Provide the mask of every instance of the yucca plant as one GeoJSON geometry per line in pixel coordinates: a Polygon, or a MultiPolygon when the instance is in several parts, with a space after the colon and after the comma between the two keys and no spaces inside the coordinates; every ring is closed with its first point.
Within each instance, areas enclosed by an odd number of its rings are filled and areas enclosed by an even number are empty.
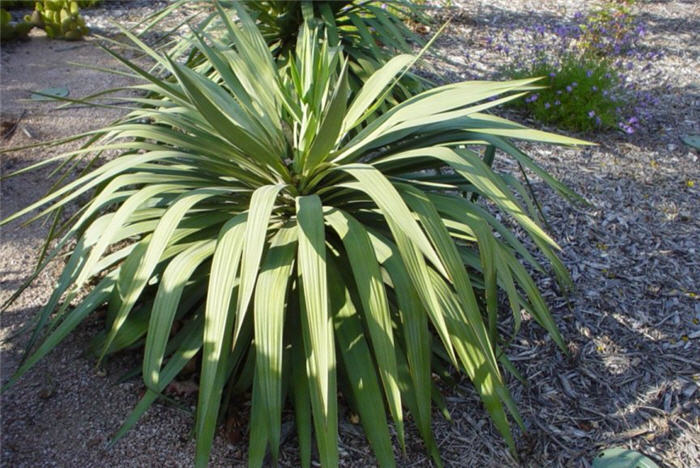
{"type": "Polygon", "coordinates": [[[134,87],[148,96],[123,98],[136,105],[126,117],[106,128],[74,136],[87,139],[85,146],[34,165],[19,172],[58,162],[67,170],[88,157],[88,168],[73,182],[62,182],[49,195],[2,221],[3,225],[43,207],[33,220],[55,213],[80,196],[91,195],[78,211],[51,230],[56,241],[36,271],[71,245],[71,251],[51,298],[39,314],[30,346],[39,343],[8,383],[14,382],[91,314],[106,307],[106,329],[92,344],[100,359],[126,348],[143,347],[142,377],[147,391],[115,437],[124,435],[190,361],[201,362],[195,427],[197,466],[205,466],[218,422],[233,395],[252,392],[248,464],[261,467],[267,451],[278,457],[282,409],[288,404],[294,408],[302,466],[311,466],[313,431],[322,466],[337,466],[338,392],[359,416],[380,467],[395,465],[386,408],[400,446],[404,445],[404,409],[408,410],[437,465],[441,460],[431,430],[431,400],[441,401],[431,376],[452,366],[470,377],[494,423],[513,450],[509,418],[521,423],[500,367],[514,370],[503,351],[507,340],[498,330],[498,292],[504,291],[517,328],[521,309],[527,310],[563,349],[563,342],[541,296],[522,262],[543,271],[541,264],[492,210],[513,220],[563,281],[568,277],[556,254],[557,244],[541,229],[527,192],[516,178],[493,170],[495,151],[509,156],[567,197],[575,196],[516,148],[511,138],[570,145],[583,142],[530,129],[484,112],[533,88],[533,80],[454,83],[426,91],[379,114],[377,110],[416,57],[400,55],[390,60],[355,93],[348,84],[348,60],[340,48],[330,47],[310,25],[304,25],[287,67],[278,67],[262,35],[243,9],[236,25],[219,8],[219,14],[234,41],[234,48],[196,32],[197,47],[217,73],[200,73],[155,52],[126,32],[134,42],[178,80],[164,81],[110,50],[142,83],[134,87]],[[95,169],[93,162],[106,150],[120,153],[95,169]]]}
{"type": "MultiPolygon", "coordinates": [[[[424,13],[425,6],[413,0],[393,0],[386,2],[367,0],[249,0],[236,1],[226,0],[201,0],[202,5],[213,6],[218,3],[226,10],[233,11],[243,6],[255,22],[275,56],[286,55],[295,51],[298,35],[301,27],[304,23],[313,22],[326,33],[331,46],[342,45],[352,61],[369,60],[373,62],[383,62],[397,52],[410,52],[413,45],[422,45],[422,39],[407,26],[406,20],[430,22],[430,17],[424,13]]],[[[154,14],[145,24],[147,30],[172,12],[190,0],[178,0],[165,10],[154,14]]],[[[204,20],[208,26],[210,20],[204,20]]]]}
{"type": "MultiPolygon", "coordinates": [[[[387,2],[360,0],[242,0],[202,0],[199,12],[205,13],[198,26],[209,34],[220,37],[222,42],[231,46],[235,39],[228,37],[227,31],[217,12],[205,14],[219,4],[234,20],[236,10],[243,7],[255,22],[276,60],[284,64],[296,49],[298,34],[303,23],[312,23],[319,31],[319,36],[324,37],[331,47],[342,46],[349,61],[349,77],[351,88],[356,89],[396,53],[410,53],[413,47],[425,45],[423,39],[408,27],[407,20],[430,22],[430,17],[424,13],[425,6],[413,0],[395,0],[387,2]]],[[[190,67],[196,67],[209,62],[196,46],[196,38],[189,33],[172,40],[171,48],[163,47],[171,57],[182,57],[190,67]]],[[[401,100],[414,93],[422,90],[430,84],[428,80],[412,73],[407,73],[403,77],[400,84],[394,88],[393,96],[401,100]]],[[[190,4],[190,0],[178,0],[161,12],[156,13],[142,23],[142,35],[184,5],[190,4]]]]}
{"type": "MultiPolygon", "coordinates": [[[[255,19],[259,28],[275,55],[283,60],[296,48],[297,34],[304,22],[316,23],[329,42],[330,46],[342,46],[349,61],[349,74],[352,88],[358,87],[383,64],[397,53],[410,53],[413,46],[423,46],[423,39],[411,30],[406,23],[409,19],[430,22],[430,18],[423,12],[424,7],[412,0],[394,0],[387,2],[356,0],[311,1],[307,0],[286,1],[282,0],[247,0],[242,2],[255,19]]],[[[416,91],[420,91],[428,82],[414,74],[406,74],[394,93],[401,99],[416,91]]]]}
{"type": "Polygon", "coordinates": [[[298,0],[294,1],[266,0],[260,1],[246,0],[242,2],[255,19],[263,36],[272,45],[274,53],[281,54],[293,51],[296,45],[298,34],[303,23],[314,20],[326,28],[331,45],[343,45],[346,54],[351,56],[353,60],[368,59],[381,62],[391,57],[391,52],[410,52],[411,47],[410,43],[421,44],[421,39],[404,22],[409,18],[418,18],[428,21],[420,6],[416,2],[408,0],[397,0],[386,2],[359,0],[318,1],[298,0]]]}

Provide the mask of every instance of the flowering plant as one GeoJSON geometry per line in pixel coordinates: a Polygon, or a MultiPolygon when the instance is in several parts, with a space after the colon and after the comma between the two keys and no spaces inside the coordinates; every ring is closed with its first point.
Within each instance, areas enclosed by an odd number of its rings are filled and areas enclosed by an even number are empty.
{"type": "Polygon", "coordinates": [[[587,132],[598,129],[618,129],[628,134],[634,133],[650,115],[656,100],[650,93],[637,90],[627,81],[623,71],[635,67],[630,57],[646,62],[645,67],[651,66],[651,61],[659,56],[655,53],[643,53],[638,46],[638,42],[645,32],[644,26],[632,15],[630,7],[635,0],[619,0],[606,3],[603,7],[588,14],[576,13],[572,22],[553,26],[536,25],[530,32],[532,46],[525,50],[519,49],[507,33],[491,42],[498,51],[508,56],[510,64],[503,69],[507,78],[520,78],[538,76],[547,78],[544,89],[512,104],[531,113],[537,120],[570,130],[587,132]]]}
{"type": "Polygon", "coordinates": [[[579,46],[584,52],[604,56],[612,54],[617,55],[632,52],[640,38],[645,34],[645,29],[642,23],[633,15],[630,7],[634,4],[635,0],[620,0],[606,2],[603,7],[588,14],[577,13],[574,19],[579,21],[577,27],[580,32],[579,46]]]}
{"type": "Polygon", "coordinates": [[[621,76],[607,62],[593,59],[587,59],[570,53],[559,59],[551,60],[544,56],[523,68],[510,70],[508,75],[512,77],[546,76],[543,89],[524,98],[514,102],[514,106],[529,111],[537,120],[563,128],[578,131],[591,131],[597,129],[619,128],[627,133],[633,133],[640,120],[634,116],[622,117],[630,100],[630,95],[621,85],[621,76]]]}

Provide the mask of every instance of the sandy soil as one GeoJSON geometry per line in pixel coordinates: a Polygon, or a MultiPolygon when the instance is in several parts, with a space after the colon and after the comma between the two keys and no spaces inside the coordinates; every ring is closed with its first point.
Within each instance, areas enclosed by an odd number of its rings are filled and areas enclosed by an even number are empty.
{"type": "MultiPolygon", "coordinates": [[[[692,1],[649,1],[646,13],[657,28],[644,44],[667,49],[660,77],[674,89],[654,89],[662,98],[658,124],[631,138],[612,133],[600,136],[601,146],[585,151],[555,150],[530,144],[527,151],[591,202],[591,207],[568,206],[535,184],[578,289],[570,298],[562,298],[547,278],[539,280],[572,352],[571,359],[561,355],[537,327],[526,323],[510,354],[530,385],[512,384],[514,396],[522,411],[529,433],[519,436],[520,462],[511,459],[466,380],[447,392],[452,424],[435,417],[436,432],[447,466],[561,466],[586,467],[599,449],[617,444],[642,451],[664,466],[700,467],[698,388],[700,373],[697,320],[700,316],[698,299],[698,189],[687,186],[688,181],[700,182],[697,154],[679,142],[680,135],[698,131],[697,47],[678,47],[683,43],[690,45],[700,17],[692,1]]],[[[119,375],[140,362],[137,354],[127,354],[108,362],[103,372],[80,352],[100,323],[96,320],[83,325],[2,397],[1,466],[16,467],[62,466],[99,467],[190,466],[194,448],[190,435],[192,415],[174,407],[156,404],[139,425],[109,451],[104,445],[139,398],[142,388],[137,378],[119,384],[119,375]]],[[[31,144],[102,126],[119,116],[119,110],[83,108],[56,110],[52,104],[27,101],[30,91],[67,85],[73,98],[126,83],[123,78],[69,66],[69,60],[107,67],[115,64],[90,41],[74,44],[34,37],[28,42],[2,48],[0,92],[2,122],[20,122],[3,147],[31,144]]],[[[454,65],[444,68],[456,79],[462,75],[462,51],[484,52],[473,68],[487,76],[496,59],[483,48],[483,39],[495,28],[517,30],[538,21],[553,21],[572,15],[580,2],[498,1],[463,2],[464,15],[438,45],[454,65]],[[538,17],[530,13],[537,6],[538,17]]],[[[6,300],[30,274],[48,226],[39,222],[22,228],[16,223],[2,229],[0,244],[0,301],[6,300]]],[[[44,272],[1,318],[2,380],[17,367],[27,335],[14,336],[46,300],[60,267],[57,263],[44,272]]],[[[40,197],[50,185],[48,169],[1,181],[0,217],[5,217],[40,197]]],[[[361,467],[373,464],[366,443],[356,427],[341,421],[341,465],[361,467]]],[[[211,466],[245,466],[246,443],[221,434],[215,442],[211,466]]],[[[56,154],[55,150],[41,149],[0,155],[3,174],[56,154]]],[[[416,435],[411,435],[401,466],[429,466],[416,435]]],[[[282,466],[297,466],[293,436],[283,449],[282,466]]]]}

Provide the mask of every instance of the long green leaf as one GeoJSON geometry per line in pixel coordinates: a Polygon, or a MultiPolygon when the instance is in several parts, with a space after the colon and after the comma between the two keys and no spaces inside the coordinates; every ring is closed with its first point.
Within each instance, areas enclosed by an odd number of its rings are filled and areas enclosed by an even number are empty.
{"type": "Polygon", "coordinates": [[[252,297],[264,248],[266,244],[266,238],[271,216],[277,196],[285,185],[280,184],[272,186],[264,186],[257,189],[253,194],[250,201],[250,210],[248,215],[244,240],[244,249],[241,264],[239,296],[237,302],[235,325],[233,338],[235,343],[248,309],[249,304],[252,297]]]}
{"type": "MultiPolygon", "coordinates": [[[[334,267],[329,267],[330,294],[332,306],[334,311],[334,327],[344,368],[346,372],[365,432],[374,452],[380,467],[394,467],[395,463],[386,419],[383,408],[378,408],[378,402],[382,401],[380,388],[374,369],[374,365],[367,342],[364,338],[364,333],[361,321],[347,289],[343,287],[343,281],[340,275],[334,267]]],[[[390,350],[391,355],[394,356],[394,351],[390,350]]]]}
{"type": "Polygon", "coordinates": [[[353,274],[370,334],[382,381],[391,413],[396,425],[399,442],[404,446],[403,420],[401,406],[401,397],[398,385],[398,371],[394,349],[394,340],[392,328],[392,320],[379,266],[374,253],[369,236],[362,224],[343,211],[334,210],[326,215],[326,219],[342,239],[353,274]]]}
{"type": "Polygon", "coordinates": [[[277,464],[282,407],[283,339],[285,316],[286,293],[297,249],[296,243],[297,231],[296,227],[282,228],[273,238],[261,268],[255,292],[254,309],[254,322],[256,354],[255,379],[252,411],[261,413],[258,425],[251,424],[251,449],[249,453],[249,466],[262,466],[264,454],[253,450],[253,441],[262,437],[269,441],[269,446],[273,456],[273,464],[277,464]]]}
{"type": "Polygon", "coordinates": [[[195,464],[199,467],[207,466],[216,423],[216,416],[223,386],[223,376],[227,360],[227,356],[231,349],[230,344],[234,319],[232,311],[231,302],[237,280],[238,266],[243,248],[243,237],[246,227],[247,215],[243,214],[235,217],[222,227],[213,257],[205,313],[202,365],[200,380],[196,427],[197,441],[195,464]]]}
{"type": "Polygon", "coordinates": [[[415,221],[398,192],[393,186],[378,170],[371,166],[363,164],[350,164],[339,167],[339,169],[353,176],[359,183],[345,183],[344,186],[367,193],[382,211],[385,217],[389,220],[408,237],[433,264],[441,272],[445,272],[443,265],[426,236],[415,221]]]}
{"type": "Polygon", "coordinates": [[[296,199],[298,231],[298,269],[301,291],[300,299],[302,331],[306,353],[306,366],[308,375],[314,424],[321,462],[325,466],[336,466],[338,462],[337,436],[337,418],[335,350],[332,319],[329,312],[326,266],[326,256],[323,214],[320,199],[317,195],[301,196],[296,199]]]}
{"type": "Polygon", "coordinates": [[[121,307],[117,313],[106,341],[101,357],[104,355],[116,334],[140,295],[146,283],[150,278],[156,265],[160,260],[162,255],[179,223],[190,209],[198,203],[212,197],[229,193],[229,189],[208,188],[193,191],[184,195],[173,203],[171,207],[165,212],[148,243],[147,249],[133,274],[127,275],[121,275],[118,284],[118,292],[120,296],[121,307]]]}
{"type": "Polygon", "coordinates": [[[159,387],[159,383],[162,363],[176,310],[187,282],[197,267],[213,254],[217,242],[212,240],[196,244],[177,256],[168,266],[165,270],[156,295],[151,313],[147,337],[144,349],[143,370],[143,376],[146,386],[154,389],[159,387]]]}

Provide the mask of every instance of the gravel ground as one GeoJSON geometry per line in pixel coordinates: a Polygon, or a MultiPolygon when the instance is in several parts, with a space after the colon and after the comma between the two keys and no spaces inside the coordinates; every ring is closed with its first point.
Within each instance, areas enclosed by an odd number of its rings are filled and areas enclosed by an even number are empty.
{"type": "MultiPolygon", "coordinates": [[[[564,356],[534,323],[527,321],[508,354],[529,383],[510,386],[529,431],[518,435],[520,461],[513,460],[487,418],[467,380],[447,391],[452,423],[435,416],[435,431],[447,466],[558,466],[587,467],[599,449],[619,445],[641,451],[664,467],[700,467],[700,354],[697,347],[700,336],[698,201],[699,164],[697,152],[682,144],[680,136],[700,133],[699,53],[700,9],[693,0],[644,1],[641,16],[649,30],[641,46],[664,54],[647,68],[640,60],[627,75],[661,101],[650,118],[634,136],[615,132],[583,136],[600,144],[585,150],[556,149],[537,145],[522,145],[540,164],[591,202],[591,206],[568,205],[533,179],[533,185],[575,281],[576,291],[564,298],[549,278],[538,279],[571,353],[564,356]]],[[[157,405],[146,414],[141,424],[109,451],[104,444],[139,398],[142,387],[137,379],[118,384],[118,376],[139,362],[139,355],[127,354],[108,363],[105,376],[80,350],[99,326],[98,319],[84,325],[14,387],[2,395],[2,465],[10,467],[65,466],[103,467],[190,466],[194,445],[190,437],[191,415],[172,406],[157,405]]],[[[34,37],[30,42],[2,48],[2,122],[20,120],[4,148],[66,135],[107,123],[117,114],[94,109],[52,110],[50,105],[24,101],[30,90],[66,84],[74,97],[124,83],[118,79],[67,66],[69,60],[108,66],[112,64],[90,41],[76,45],[34,37]]],[[[569,0],[465,0],[456,3],[454,20],[436,46],[448,63],[439,67],[448,80],[495,77],[507,57],[488,46],[488,38],[507,30],[517,44],[535,24],[563,24],[594,3],[569,0]]],[[[0,301],[6,299],[31,272],[37,250],[48,227],[37,223],[21,229],[16,224],[3,229],[0,245],[0,301]]],[[[47,298],[60,265],[52,265],[2,317],[2,380],[17,366],[26,336],[13,336],[47,298]]],[[[39,197],[48,186],[47,172],[36,172],[2,182],[2,218],[39,197]]],[[[107,34],[115,33],[107,19],[136,22],[154,7],[146,1],[112,2],[85,15],[89,24],[107,34]]],[[[341,424],[341,465],[355,467],[372,465],[372,459],[359,429],[344,418],[341,424]]],[[[216,439],[211,466],[244,466],[246,443],[237,427],[230,427],[216,439]]],[[[7,172],[56,153],[48,150],[33,150],[2,156],[2,171],[7,172]]],[[[416,434],[410,434],[406,457],[400,459],[400,466],[430,466],[416,434]]],[[[297,466],[294,436],[283,448],[282,466],[297,466]]],[[[184,395],[182,400],[191,405],[193,396],[184,395]]]]}

